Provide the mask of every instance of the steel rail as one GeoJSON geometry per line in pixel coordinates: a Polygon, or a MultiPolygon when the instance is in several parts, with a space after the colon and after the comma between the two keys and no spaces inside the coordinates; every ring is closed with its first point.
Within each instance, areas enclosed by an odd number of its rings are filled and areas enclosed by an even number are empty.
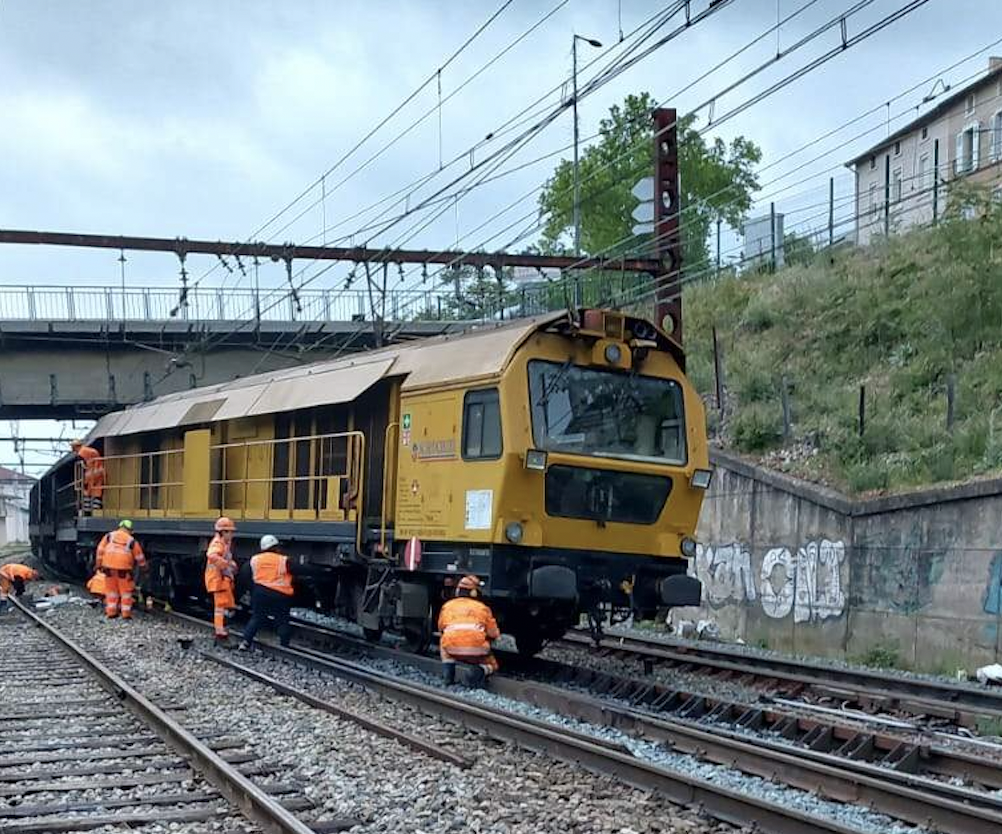
{"type": "MultiPolygon", "coordinates": [[[[909,771],[910,766],[944,777],[960,777],[993,789],[1002,787],[1002,762],[994,763],[934,745],[905,744],[899,739],[833,723],[827,725],[784,711],[707,700],[706,716],[732,707],[734,719],[761,713],[761,720],[774,728],[796,720],[831,734],[831,749],[844,748],[844,753],[825,752],[818,748],[774,741],[766,735],[753,739],[742,732],[654,714],[644,707],[673,690],[626,678],[615,679],[619,703],[532,680],[495,675],[488,686],[493,693],[670,745],[671,749],[767,778],[807,790],[817,790],[828,798],[861,804],[916,825],[937,825],[942,831],[963,834],[985,834],[1002,830],[1002,798],[998,794],[961,787],[909,771]],[[907,745],[913,754],[891,766],[864,760],[868,747],[890,753],[907,745]],[[635,697],[646,689],[645,699],[635,697]]],[[[437,671],[437,661],[384,646],[366,643],[323,627],[298,621],[295,625],[298,633],[327,646],[335,642],[375,656],[413,664],[429,672],[437,671]]],[[[577,682],[568,676],[574,668],[551,660],[534,660],[549,677],[577,682]]],[[[696,720],[705,713],[694,713],[696,720]]]]}
{"type": "Polygon", "coordinates": [[[469,769],[474,764],[470,759],[445,749],[439,744],[422,739],[315,696],[304,690],[289,685],[253,669],[211,652],[203,651],[200,655],[208,660],[240,674],[254,681],[315,708],[356,724],[369,731],[389,739],[395,740],[406,746],[463,769],[469,769]]]}
{"type": "Polygon", "coordinates": [[[643,712],[537,682],[501,677],[491,680],[490,691],[585,721],[590,721],[669,745],[670,749],[804,790],[814,791],[829,800],[852,803],[916,825],[933,827],[943,834],[996,834],[1002,830],[1002,796],[970,789],[838,755],[784,745],[763,737],[751,737],[732,731],[698,726],[694,722],[657,718],[643,712]]]}
{"type": "MultiPolygon", "coordinates": [[[[704,647],[678,643],[665,643],[633,637],[607,635],[598,644],[597,649],[631,654],[651,660],[704,667],[738,675],[752,675],[859,696],[864,703],[897,706],[903,710],[952,719],[959,724],[971,725],[973,715],[1002,718],[1002,691],[994,691],[940,681],[901,677],[874,670],[846,668],[779,657],[769,657],[731,650],[721,646],[704,647]]],[[[579,648],[595,647],[591,638],[581,633],[569,632],[556,642],[579,648]]]]}
{"type": "MultiPolygon", "coordinates": [[[[858,834],[857,830],[827,818],[814,816],[764,799],[709,783],[700,778],[645,762],[607,742],[536,719],[531,719],[499,709],[452,696],[438,689],[372,670],[358,664],[308,649],[281,648],[268,643],[259,643],[258,647],[268,655],[321,671],[361,685],[388,698],[408,704],[422,711],[571,764],[579,765],[591,771],[614,777],[636,788],[656,792],[681,805],[700,808],[703,812],[728,823],[745,826],[752,822],[756,830],[769,834],[858,834]]],[[[992,821],[992,827],[979,827],[953,830],[967,834],[987,834],[998,830],[998,823],[992,821]]],[[[171,612],[171,616],[209,628],[207,621],[171,612]]],[[[817,776],[813,782],[803,781],[804,786],[817,788],[817,776]]],[[[849,790],[850,780],[846,777],[844,792],[849,790]]]]}
{"type": "Polygon", "coordinates": [[[43,629],[95,677],[102,687],[114,695],[181,756],[228,800],[248,818],[270,834],[315,834],[315,830],[301,821],[243,774],[137,690],[67,636],[38,616],[17,599],[12,597],[13,605],[38,627],[43,629]]]}

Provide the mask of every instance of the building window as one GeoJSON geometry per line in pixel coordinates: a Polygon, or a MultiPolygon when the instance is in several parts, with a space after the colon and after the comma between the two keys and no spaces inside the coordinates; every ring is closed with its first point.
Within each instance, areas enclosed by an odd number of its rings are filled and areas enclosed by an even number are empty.
{"type": "Polygon", "coordinates": [[[992,128],[990,134],[991,159],[993,162],[1002,159],[1002,110],[998,110],[994,115],[992,121],[992,128]]]}
{"type": "Polygon", "coordinates": [[[968,94],[966,98],[965,109],[965,114],[969,115],[973,113],[975,109],[975,95],[972,91],[972,93],[968,94]]]}
{"type": "Polygon", "coordinates": [[[931,186],[929,179],[930,170],[929,163],[929,154],[924,154],[919,157],[917,173],[917,182],[920,194],[928,191],[931,186]]]}
{"type": "Polygon", "coordinates": [[[876,160],[875,156],[870,156],[869,161],[869,169],[871,170],[875,170],[876,164],[876,160]]]}
{"type": "Polygon", "coordinates": [[[501,422],[498,389],[467,392],[464,402],[463,429],[463,459],[496,459],[501,456],[502,448],[501,422]]]}
{"type": "Polygon", "coordinates": [[[979,134],[980,130],[978,122],[968,125],[956,135],[955,144],[955,162],[954,169],[956,174],[963,174],[976,170],[979,165],[979,134]]]}
{"type": "Polygon", "coordinates": [[[894,144],[894,156],[899,156],[901,152],[901,142],[897,140],[894,144]]]}
{"type": "Polygon", "coordinates": [[[891,202],[897,204],[901,202],[902,198],[902,168],[897,168],[892,172],[891,181],[891,202]]]}
{"type": "Polygon", "coordinates": [[[928,137],[928,126],[923,126],[921,130],[921,139],[925,141],[928,137]]]}
{"type": "Polygon", "coordinates": [[[869,187],[869,211],[871,219],[875,221],[877,219],[879,211],[879,204],[877,194],[877,183],[871,183],[869,187]]]}

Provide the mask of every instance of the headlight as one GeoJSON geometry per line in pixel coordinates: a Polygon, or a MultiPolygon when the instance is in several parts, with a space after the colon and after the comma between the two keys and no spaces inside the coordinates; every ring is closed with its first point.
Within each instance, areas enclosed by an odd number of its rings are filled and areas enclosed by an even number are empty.
{"type": "Polygon", "coordinates": [[[696,541],[687,537],[681,540],[680,547],[682,555],[688,558],[694,558],[697,554],[697,545],[696,541]]]}
{"type": "Polygon", "coordinates": [[[547,452],[545,451],[531,449],[526,452],[525,461],[525,468],[530,470],[545,471],[547,464],[547,452]]]}
{"type": "Polygon", "coordinates": [[[693,488],[705,490],[709,488],[712,477],[712,470],[696,469],[693,473],[690,480],[690,484],[693,488]]]}
{"type": "Polygon", "coordinates": [[[505,534],[507,539],[514,544],[518,544],[522,541],[523,535],[523,527],[521,523],[517,522],[509,522],[505,528],[505,534]]]}
{"type": "Polygon", "coordinates": [[[618,344],[608,344],[604,350],[604,356],[607,363],[614,365],[618,365],[622,357],[622,351],[618,344]]]}

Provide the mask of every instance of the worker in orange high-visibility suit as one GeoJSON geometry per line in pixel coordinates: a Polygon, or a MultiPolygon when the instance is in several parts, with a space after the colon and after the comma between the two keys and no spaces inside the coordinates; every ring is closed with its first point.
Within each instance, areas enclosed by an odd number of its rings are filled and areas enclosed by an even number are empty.
{"type": "Polygon", "coordinates": [[[243,633],[243,640],[238,647],[243,652],[251,647],[255,636],[266,620],[273,620],[281,646],[289,646],[291,635],[289,619],[295,592],[293,585],[294,572],[300,575],[310,572],[294,564],[283,554],[279,540],[273,535],[267,534],[260,539],[261,552],[252,557],[247,566],[251,574],[252,582],[251,597],[252,615],[243,633]]]}
{"type": "Polygon", "coordinates": [[[102,507],[105,472],[102,459],[99,451],[93,447],[85,445],[78,439],[74,439],[70,444],[73,452],[83,461],[84,469],[81,506],[86,514],[102,507]]]}
{"type": "Polygon", "coordinates": [[[236,526],[230,518],[222,517],[215,522],[215,535],[207,548],[204,578],[206,590],[212,595],[214,610],[214,627],[216,640],[224,643],[228,638],[228,631],[226,625],[226,617],[236,606],[234,591],[237,565],[231,551],[236,526]]]}
{"type": "Polygon", "coordinates": [[[439,614],[438,625],[440,633],[440,654],[445,682],[451,685],[455,680],[456,662],[475,664],[480,671],[480,684],[499,667],[491,649],[491,641],[500,638],[500,630],[489,606],[479,599],[481,595],[481,583],[478,577],[469,575],[463,577],[457,585],[455,597],[444,604],[439,614]]]}
{"type": "Polygon", "coordinates": [[[26,582],[40,579],[37,571],[27,566],[17,563],[11,563],[0,566],[0,613],[8,608],[8,597],[12,590],[16,596],[20,596],[24,593],[26,582]]]}
{"type": "Polygon", "coordinates": [[[133,524],[129,519],[123,519],[117,529],[106,534],[98,545],[96,555],[96,569],[105,574],[104,592],[106,617],[110,619],[115,618],[121,610],[122,619],[130,619],[132,615],[135,588],[133,576],[133,571],[136,565],[146,569],[146,559],[142,548],[132,535],[133,524]]]}

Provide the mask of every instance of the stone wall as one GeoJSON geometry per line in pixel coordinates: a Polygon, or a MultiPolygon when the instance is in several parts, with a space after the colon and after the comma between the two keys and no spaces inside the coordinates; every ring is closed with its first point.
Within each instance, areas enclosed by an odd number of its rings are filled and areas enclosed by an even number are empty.
{"type": "Polygon", "coordinates": [[[858,658],[878,649],[896,652],[902,664],[918,669],[948,673],[1002,659],[1002,480],[996,479],[875,499],[853,500],[834,492],[749,464],[726,453],[713,454],[714,477],[700,521],[698,554],[690,569],[704,584],[702,608],[681,610],[674,617],[714,619],[725,637],[797,653],[858,658]]]}

